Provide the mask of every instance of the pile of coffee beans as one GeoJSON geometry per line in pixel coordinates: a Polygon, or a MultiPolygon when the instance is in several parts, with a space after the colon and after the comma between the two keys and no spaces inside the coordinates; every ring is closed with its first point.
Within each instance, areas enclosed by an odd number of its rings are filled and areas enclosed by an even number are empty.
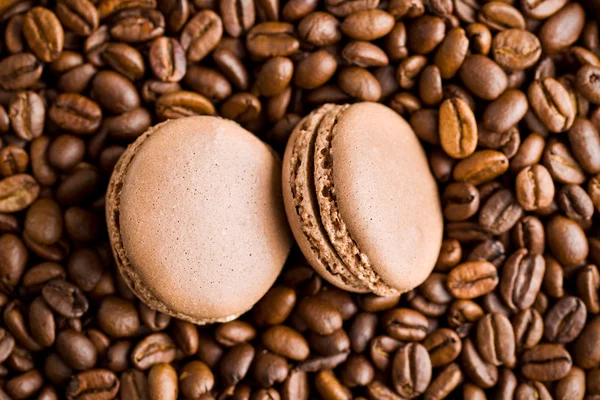
{"type": "Polygon", "coordinates": [[[596,5],[557,0],[1,0],[0,15],[0,399],[132,400],[211,399],[267,400],[456,398],[477,399],[600,399],[600,224],[600,40],[596,5]],[[331,287],[310,268],[295,249],[278,282],[250,312],[233,322],[200,327],[159,314],[137,301],[115,268],[104,223],[104,196],[111,171],[128,144],[159,120],[211,113],[235,120],[280,151],[298,120],[325,102],[343,103],[358,101],[382,101],[408,120],[423,143],[440,190],[445,221],[445,241],[434,272],[422,286],[397,298],[350,294],[331,287]]]}

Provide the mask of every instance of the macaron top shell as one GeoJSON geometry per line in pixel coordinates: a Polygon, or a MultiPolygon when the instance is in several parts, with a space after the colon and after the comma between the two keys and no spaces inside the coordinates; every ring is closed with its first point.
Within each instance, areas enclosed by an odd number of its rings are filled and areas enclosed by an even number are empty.
{"type": "Polygon", "coordinates": [[[280,162],[269,147],[234,122],[214,117],[193,117],[168,121],[153,128],[138,139],[125,153],[115,168],[107,197],[107,217],[112,245],[120,268],[128,284],[141,299],[151,307],[176,317],[200,324],[230,320],[249,310],[269,289],[280,272],[289,252],[291,241],[283,209],[281,194],[280,162]]]}
{"type": "Polygon", "coordinates": [[[376,273],[386,284],[404,292],[413,289],[428,277],[438,257],[443,233],[443,221],[436,182],[431,174],[425,153],[408,123],[392,110],[377,103],[358,103],[348,108],[338,120],[332,142],[333,173],[338,207],[352,237],[361,251],[367,255],[376,273]]]}

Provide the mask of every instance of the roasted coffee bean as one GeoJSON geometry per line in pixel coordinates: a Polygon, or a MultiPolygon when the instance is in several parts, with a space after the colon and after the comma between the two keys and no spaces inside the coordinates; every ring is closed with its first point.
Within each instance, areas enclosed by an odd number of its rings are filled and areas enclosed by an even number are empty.
{"type": "Polygon", "coordinates": [[[165,29],[165,23],[163,14],[155,10],[147,8],[131,9],[123,10],[113,17],[109,32],[114,39],[129,43],[138,43],[148,41],[162,35],[165,29]]]}
{"type": "Polygon", "coordinates": [[[566,145],[557,141],[551,141],[547,145],[543,155],[543,163],[556,181],[567,184],[582,184],[585,180],[585,173],[577,161],[572,155],[566,145]]]}
{"type": "Polygon", "coordinates": [[[297,309],[300,316],[306,323],[309,329],[316,333],[323,335],[330,334],[342,327],[342,317],[338,310],[325,300],[317,297],[311,296],[313,297],[305,297],[298,305],[297,309]]]}
{"type": "Polygon", "coordinates": [[[525,167],[519,173],[516,178],[516,192],[519,203],[526,211],[531,211],[547,207],[551,204],[554,197],[554,184],[551,175],[543,165],[537,164],[536,165],[525,167]]]}
{"type": "Polygon", "coordinates": [[[498,379],[498,371],[497,367],[483,360],[470,339],[463,340],[463,350],[461,354],[461,358],[465,373],[472,381],[481,387],[488,388],[495,385],[498,379]]]}
{"type": "Polygon", "coordinates": [[[248,33],[246,37],[246,46],[251,55],[255,58],[260,59],[281,56],[288,56],[299,50],[299,41],[295,38],[294,29],[291,24],[280,22],[264,22],[254,26],[248,33]]]}
{"type": "Polygon", "coordinates": [[[587,314],[586,307],[582,300],[571,296],[567,296],[560,299],[546,314],[544,320],[544,334],[547,339],[553,342],[563,344],[573,341],[581,332],[585,324],[587,314]]]}
{"type": "Polygon", "coordinates": [[[80,317],[87,311],[89,304],[85,296],[81,293],[80,289],[66,281],[58,279],[47,282],[42,290],[42,295],[44,299],[52,309],[61,315],[68,318],[76,317],[80,317]]]}
{"type": "Polygon", "coordinates": [[[181,350],[187,356],[197,353],[199,346],[199,336],[198,331],[195,325],[189,322],[180,320],[173,320],[171,335],[179,350],[181,350]]]}
{"type": "Polygon", "coordinates": [[[575,185],[567,185],[562,187],[557,196],[557,202],[562,211],[570,218],[577,221],[589,220],[592,216],[594,211],[594,205],[591,198],[581,186],[575,185]]]}
{"type": "Polygon", "coordinates": [[[282,325],[276,325],[266,330],[262,336],[262,342],[265,346],[268,349],[274,353],[290,359],[300,361],[306,359],[310,353],[308,343],[300,333],[289,327],[282,325]]]}
{"type": "Polygon", "coordinates": [[[223,357],[220,364],[220,371],[223,382],[228,385],[235,385],[246,376],[247,373],[254,358],[255,350],[252,345],[244,343],[232,347],[223,357]]]}
{"type": "Polygon", "coordinates": [[[528,379],[543,381],[553,381],[561,379],[569,373],[572,365],[572,360],[570,355],[567,350],[560,346],[555,344],[542,343],[524,352],[520,360],[522,373],[528,379]]]}
{"type": "Polygon", "coordinates": [[[174,118],[179,118],[198,115],[212,115],[215,113],[214,106],[205,97],[193,92],[183,91],[178,91],[171,93],[164,94],[156,101],[156,112],[159,117],[164,120],[174,118]]]}
{"type": "Polygon", "coordinates": [[[395,356],[392,365],[392,382],[397,392],[402,396],[409,398],[417,397],[425,392],[431,380],[432,372],[432,364],[427,349],[420,344],[416,343],[410,343],[401,346],[395,356]]]}
{"type": "Polygon", "coordinates": [[[363,68],[357,67],[346,67],[341,70],[338,75],[338,83],[341,89],[351,96],[364,101],[376,101],[380,99],[381,95],[381,87],[378,81],[370,72],[363,68]]]}
{"type": "Polygon", "coordinates": [[[328,370],[324,370],[318,372],[315,377],[315,386],[317,391],[323,399],[351,399],[352,397],[349,390],[341,384],[337,378],[332,371],[328,370]]]}
{"type": "Polygon", "coordinates": [[[532,109],[549,131],[554,132],[559,132],[568,130],[573,123],[575,116],[575,110],[571,101],[568,93],[564,86],[552,78],[548,77],[534,82],[529,86],[528,93],[529,102],[532,109]]]}
{"type": "Polygon", "coordinates": [[[170,337],[163,333],[155,333],[146,337],[136,345],[132,351],[131,356],[132,361],[135,367],[140,369],[145,370],[156,364],[165,363],[169,363],[175,359],[176,351],[175,345],[170,337]]]}
{"type": "Polygon", "coordinates": [[[563,266],[570,266],[578,264],[583,261],[587,257],[589,250],[588,242],[584,232],[578,224],[572,220],[556,214],[546,225],[546,234],[549,247],[552,253],[563,266]]]}
{"type": "Polygon", "coordinates": [[[409,24],[407,32],[407,44],[410,51],[420,54],[427,54],[433,51],[441,42],[445,36],[445,26],[443,20],[437,16],[424,15],[416,19],[409,24]]]}
{"type": "Polygon", "coordinates": [[[220,325],[215,332],[215,339],[221,344],[227,347],[231,347],[237,344],[250,341],[256,337],[256,330],[248,323],[241,321],[233,321],[220,325]]]}
{"type": "Polygon", "coordinates": [[[97,29],[99,24],[99,15],[96,8],[92,2],[85,0],[80,2],[72,0],[65,0],[56,4],[56,11],[58,18],[64,26],[81,36],[87,36],[97,29]]]}
{"type": "Polygon", "coordinates": [[[461,80],[465,85],[470,90],[477,96],[485,100],[493,100],[499,97],[505,90],[507,86],[507,79],[506,75],[499,65],[487,57],[477,54],[466,57],[459,71],[459,75],[461,80]]]}
{"type": "Polygon", "coordinates": [[[388,311],[382,316],[381,323],[389,335],[399,340],[406,341],[419,341],[425,338],[429,324],[427,318],[420,313],[411,309],[403,308],[398,308],[388,311]]]}
{"type": "Polygon", "coordinates": [[[199,361],[191,361],[184,365],[179,374],[179,386],[181,393],[188,398],[199,398],[203,395],[211,391],[214,385],[214,377],[209,367],[205,364],[199,361]]]}
{"type": "Polygon", "coordinates": [[[298,35],[302,40],[315,46],[326,46],[334,44],[340,41],[342,37],[339,27],[339,21],[332,15],[326,12],[316,11],[305,16],[299,23],[297,29],[298,35]]]}
{"type": "Polygon", "coordinates": [[[455,360],[459,356],[462,349],[462,343],[460,338],[454,330],[446,328],[442,328],[432,332],[423,340],[422,344],[428,351],[430,356],[432,367],[436,368],[442,366],[449,364],[455,360]]]}
{"type": "Polygon", "coordinates": [[[466,103],[461,98],[452,98],[444,101],[441,106],[439,113],[439,130],[440,140],[442,147],[447,154],[454,158],[465,158],[472,154],[475,150],[477,145],[477,128],[475,118],[472,111],[466,103]]]}
{"type": "Polygon", "coordinates": [[[598,344],[600,340],[599,331],[600,333],[600,317],[595,317],[587,323],[579,337],[575,340],[573,348],[573,357],[576,365],[582,368],[593,368],[597,366],[600,361],[600,351],[598,351],[598,344]]]}
{"type": "Polygon", "coordinates": [[[489,313],[479,320],[477,326],[476,337],[477,347],[483,359],[492,364],[498,366],[505,364],[510,366],[514,364],[515,360],[515,335],[510,320],[502,314],[498,313],[489,313]]]}
{"type": "Polygon", "coordinates": [[[44,62],[50,62],[56,59],[60,54],[63,48],[64,42],[64,32],[59,20],[53,12],[43,7],[34,7],[26,13],[23,19],[23,26],[22,28],[23,34],[29,46],[39,59],[44,62]]]}
{"type": "Polygon", "coordinates": [[[394,25],[394,17],[390,14],[382,10],[360,10],[348,15],[343,21],[340,27],[342,32],[353,39],[371,41],[383,37],[391,31],[394,25]]]}
{"type": "Polygon", "coordinates": [[[140,323],[139,317],[134,305],[129,302],[117,297],[107,297],[102,300],[98,309],[97,317],[100,328],[106,333],[112,337],[119,338],[132,336],[137,333],[140,323]]]}
{"type": "Polygon", "coordinates": [[[78,94],[73,94],[67,93],[65,94],[60,94],[49,110],[49,117],[59,127],[77,134],[86,134],[93,133],[99,127],[102,117],[102,112],[98,104],[85,97],[78,94]]]}
{"type": "Polygon", "coordinates": [[[200,61],[215,48],[220,39],[223,34],[223,24],[220,17],[211,10],[203,10],[190,19],[182,30],[180,39],[181,45],[186,52],[187,58],[191,61],[200,61]]]}
{"type": "Polygon", "coordinates": [[[451,270],[448,275],[447,282],[448,288],[454,297],[462,299],[469,299],[478,297],[490,292],[495,288],[498,283],[498,273],[495,266],[489,262],[485,261],[471,261],[460,264],[451,270]]]}
{"type": "Polygon", "coordinates": [[[526,249],[519,249],[509,257],[505,263],[500,282],[500,294],[507,305],[513,310],[530,308],[539,292],[545,272],[545,263],[543,257],[539,254],[529,254],[526,249]]]}
{"type": "Polygon", "coordinates": [[[532,348],[538,344],[542,338],[544,330],[542,317],[538,311],[532,308],[519,311],[511,320],[514,332],[516,349],[519,351],[532,348]]]}
{"type": "Polygon", "coordinates": [[[148,375],[148,393],[151,400],[159,399],[170,400],[176,400],[178,393],[178,378],[175,369],[170,364],[162,363],[152,366],[148,375]]]}
{"type": "Polygon", "coordinates": [[[152,42],[149,53],[149,61],[151,69],[157,79],[167,82],[178,82],[183,78],[186,72],[186,60],[185,53],[179,42],[175,39],[169,39],[165,37],[159,37],[152,42]]]}
{"type": "Polygon", "coordinates": [[[255,12],[254,1],[234,0],[227,0],[225,1],[221,1],[219,5],[225,31],[232,37],[238,37],[249,30],[255,23],[255,12]]]}
{"type": "Polygon", "coordinates": [[[594,265],[589,265],[578,270],[576,277],[576,290],[578,295],[585,305],[588,312],[595,314],[600,313],[600,301],[599,297],[600,281],[600,276],[597,267],[594,265]]]}
{"type": "Polygon", "coordinates": [[[508,168],[509,163],[507,157],[502,153],[492,150],[481,150],[475,152],[470,156],[460,161],[453,170],[453,175],[454,179],[477,185],[490,181],[503,174],[508,168]]]}
{"type": "Polygon", "coordinates": [[[37,93],[30,91],[18,92],[13,98],[9,107],[9,116],[12,127],[16,134],[23,139],[30,141],[42,134],[44,128],[45,112],[45,106],[42,98],[37,93]]]}
{"type": "Polygon", "coordinates": [[[576,2],[563,7],[560,4],[561,9],[551,17],[543,24],[538,33],[539,38],[545,53],[550,54],[558,52],[570,46],[576,41],[582,32],[585,20],[585,12],[582,6],[576,2]],[[568,20],[570,23],[567,29],[563,23],[568,20]]]}
{"type": "Polygon", "coordinates": [[[98,398],[113,398],[119,392],[120,384],[119,380],[113,372],[105,369],[91,369],[74,375],[68,383],[66,391],[67,399],[72,400],[94,396],[98,398]]]}
{"type": "Polygon", "coordinates": [[[56,350],[66,364],[75,370],[87,370],[92,368],[95,366],[97,359],[97,350],[91,340],[81,333],[71,330],[64,330],[59,333],[56,338],[56,350]]]}
{"type": "Polygon", "coordinates": [[[512,228],[522,216],[523,210],[509,190],[504,189],[496,192],[489,198],[481,208],[479,215],[479,222],[480,226],[489,232],[496,235],[506,232],[512,228]]]}
{"type": "Polygon", "coordinates": [[[257,78],[257,86],[259,91],[265,96],[274,96],[279,94],[285,90],[289,84],[293,76],[294,66],[290,59],[283,57],[275,57],[267,61],[263,66],[257,78]]]}

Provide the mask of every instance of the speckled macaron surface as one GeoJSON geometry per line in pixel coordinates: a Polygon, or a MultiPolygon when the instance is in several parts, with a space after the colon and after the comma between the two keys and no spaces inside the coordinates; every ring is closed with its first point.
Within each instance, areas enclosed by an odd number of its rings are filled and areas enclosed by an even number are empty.
{"type": "Polygon", "coordinates": [[[274,152],[256,137],[233,122],[220,118],[203,116],[171,120],[153,127],[128,148],[117,164],[108,188],[106,211],[111,243],[120,270],[129,285],[139,298],[153,309],[199,324],[231,320],[250,309],[272,285],[282,268],[290,249],[291,239],[283,207],[281,191],[281,165],[274,152]]]}
{"type": "Polygon", "coordinates": [[[437,187],[429,168],[425,154],[416,136],[407,122],[391,109],[377,103],[358,103],[353,105],[326,105],[316,110],[299,122],[288,142],[283,163],[282,185],[287,216],[294,235],[303,253],[317,272],[334,285],[355,292],[373,292],[380,295],[390,295],[408,291],[422,283],[431,272],[438,256],[443,232],[442,215],[437,187]]]}

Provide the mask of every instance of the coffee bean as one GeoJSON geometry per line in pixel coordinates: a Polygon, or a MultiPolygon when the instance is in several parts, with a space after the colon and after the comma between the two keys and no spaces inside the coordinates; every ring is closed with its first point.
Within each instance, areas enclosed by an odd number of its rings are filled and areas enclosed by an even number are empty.
{"type": "Polygon", "coordinates": [[[475,247],[469,254],[466,261],[479,261],[481,260],[490,262],[496,266],[497,268],[501,266],[506,258],[506,251],[504,246],[501,241],[493,240],[486,240],[475,247]]]}
{"type": "Polygon", "coordinates": [[[427,329],[429,324],[426,317],[420,313],[411,309],[403,308],[398,308],[387,311],[383,316],[381,322],[383,326],[389,335],[399,340],[406,341],[420,341],[424,339],[427,334],[427,329]]]}
{"type": "Polygon", "coordinates": [[[265,96],[274,96],[281,93],[289,84],[293,76],[294,66],[290,59],[283,57],[275,57],[267,61],[263,66],[257,78],[257,82],[258,90],[265,96]]]}
{"type": "Polygon", "coordinates": [[[176,351],[175,345],[170,337],[163,333],[155,333],[146,337],[136,345],[132,351],[131,356],[132,361],[135,367],[140,369],[145,370],[156,364],[164,363],[168,363],[174,360],[176,351]]]}
{"type": "Polygon", "coordinates": [[[69,400],[73,400],[81,398],[84,396],[89,397],[93,396],[99,399],[115,397],[119,390],[120,384],[119,380],[113,372],[105,369],[91,369],[74,375],[69,382],[66,390],[67,398],[69,400]]]}
{"type": "Polygon", "coordinates": [[[302,40],[315,46],[326,46],[334,44],[340,41],[342,37],[339,26],[339,21],[332,15],[326,12],[316,11],[305,16],[300,22],[297,29],[298,35],[302,40]]]}
{"type": "Polygon", "coordinates": [[[579,225],[570,219],[557,215],[550,220],[546,226],[546,233],[548,240],[548,244],[553,254],[563,266],[569,266],[577,264],[583,261],[587,257],[589,249],[587,239],[583,231],[579,225]]]}
{"type": "Polygon", "coordinates": [[[211,391],[214,385],[214,378],[213,374],[207,365],[199,361],[191,361],[184,365],[179,374],[180,388],[182,394],[188,398],[199,398],[203,395],[211,391]]]}
{"type": "Polygon", "coordinates": [[[519,351],[532,348],[538,344],[542,338],[544,330],[544,325],[542,317],[538,311],[532,308],[528,308],[520,311],[512,318],[512,323],[514,332],[516,349],[519,351]]]}
{"type": "Polygon", "coordinates": [[[383,37],[391,31],[394,25],[394,17],[390,14],[382,10],[360,10],[349,15],[345,18],[340,27],[344,34],[354,39],[370,41],[383,37]]]}
{"type": "Polygon", "coordinates": [[[34,7],[26,13],[23,19],[23,34],[29,46],[39,59],[44,62],[50,62],[56,59],[60,54],[63,48],[64,40],[64,32],[59,20],[53,12],[43,7],[34,7]]]}
{"type": "Polygon", "coordinates": [[[447,282],[448,288],[454,297],[461,299],[472,299],[486,294],[493,290],[498,285],[498,273],[495,266],[489,262],[485,261],[471,261],[460,264],[452,269],[449,273],[447,282]]]}
{"type": "Polygon", "coordinates": [[[40,188],[34,178],[27,174],[16,174],[0,180],[0,212],[11,213],[23,210],[33,203],[37,198],[39,196],[40,188]]]}
{"type": "Polygon", "coordinates": [[[294,84],[300,88],[309,89],[315,89],[325,84],[335,73],[338,64],[334,57],[328,52],[324,50],[320,50],[309,54],[298,62],[295,69],[294,80],[294,84]]]}
{"type": "Polygon", "coordinates": [[[581,186],[575,185],[565,185],[559,192],[557,198],[558,205],[565,214],[570,218],[577,221],[588,220],[592,217],[594,210],[594,206],[592,200],[585,190],[581,186]]]}
{"type": "Polygon", "coordinates": [[[368,10],[376,8],[379,2],[375,0],[361,0],[357,1],[337,0],[325,0],[325,6],[329,12],[339,17],[344,17],[354,12],[364,10],[368,10]]]}
{"type": "Polygon", "coordinates": [[[425,392],[431,380],[432,372],[432,364],[428,353],[425,347],[417,343],[409,343],[400,347],[394,358],[392,366],[392,381],[397,392],[402,396],[409,398],[417,397],[425,392]]]}
{"type": "Polygon", "coordinates": [[[585,324],[587,314],[586,307],[582,300],[571,296],[567,296],[560,299],[547,313],[544,320],[544,334],[547,339],[553,342],[563,344],[573,341],[581,332],[585,324]]]}
{"type": "Polygon", "coordinates": [[[130,111],[140,106],[140,98],[135,88],[131,82],[123,76],[115,72],[109,71],[102,71],[97,73],[92,81],[92,87],[91,92],[92,96],[101,106],[114,113],[121,113],[130,111]]]}
{"type": "Polygon", "coordinates": [[[264,350],[257,352],[252,368],[253,368],[253,378],[263,387],[270,387],[277,383],[281,383],[287,378],[289,366],[287,360],[283,357],[264,350]]]}
{"type": "Polygon", "coordinates": [[[163,94],[156,102],[156,114],[163,120],[174,118],[179,118],[198,115],[212,115],[215,113],[214,106],[203,96],[196,93],[185,91],[178,91],[176,92],[163,94]]]}
{"type": "Polygon", "coordinates": [[[485,100],[493,100],[499,97],[505,90],[507,86],[507,79],[506,75],[499,65],[487,57],[477,54],[466,57],[459,71],[459,75],[461,80],[465,85],[470,90],[477,96],[485,100]]]}
{"type": "Polygon", "coordinates": [[[542,48],[539,40],[534,34],[522,29],[507,29],[497,34],[492,41],[492,53],[496,62],[502,67],[507,69],[520,70],[532,67],[539,59],[542,52],[542,48]]]}
{"type": "Polygon", "coordinates": [[[238,37],[249,30],[255,24],[255,12],[254,1],[234,0],[220,1],[220,12],[223,19],[223,25],[226,32],[233,37],[238,37]]]}
{"type": "Polygon", "coordinates": [[[575,115],[575,111],[567,90],[559,82],[552,78],[548,77],[534,82],[529,86],[528,93],[528,98],[532,109],[549,131],[556,132],[561,132],[569,129],[573,123],[575,115]]]}
{"type": "MultiPolygon", "coordinates": [[[[428,109],[426,108],[417,110],[410,116],[410,124],[418,138],[428,143],[436,145],[440,145],[441,140],[440,135],[440,128],[439,111],[435,109],[428,109]]],[[[454,147],[453,151],[460,151],[460,143],[451,147],[454,147]]],[[[462,126],[456,123],[455,128],[459,128],[462,126]]],[[[454,122],[460,122],[456,117],[454,122]]],[[[447,156],[449,154],[443,153],[447,156]]]]}
{"type": "Polygon", "coordinates": [[[564,3],[560,2],[559,8],[563,7],[546,21],[542,26],[538,34],[541,43],[545,53],[552,54],[560,51],[572,45],[578,38],[582,32],[585,20],[585,12],[582,6],[575,3],[562,7],[564,3]],[[564,21],[569,21],[568,28],[565,29],[564,21]]]}
{"type": "Polygon", "coordinates": [[[281,56],[289,56],[299,49],[299,43],[294,34],[294,29],[291,24],[280,22],[264,22],[254,26],[248,33],[246,37],[246,46],[251,55],[255,58],[260,59],[281,56]]]}
{"type": "Polygon", "coordinates": [[[577,117],[568,132],[569,141],[573,154],[583,169],[590,174],[595,174],[600,172],[600,136],[594,126],[589,120],[579,117],[577,117]]]}
{"type": "Polygon", "coordinates": [[[519,203],[525,210],[530,211],[547,207],[551,204],[554,197],[554,184],[548,170],[542,165],[538,164],[526,167],[520,171],[516,178],[516,192],[519,203]]]}
{"type": "Polygon", "coordinates": [[[509,4],[501,2],[495,2],[486,3],[480,10],[477,17],[478,21],[486,25],[493,30],[498,30],[502,31],[508,29],[525,29],[525,20],[522,14],[515,8],[509,4]]]}
{"type": "Polygon", "coordinates": [[[338,75],[338,83],[341,89],[351,96],[364,101],[376,101],[380,99],[381,95],[381,86],[375,77],[366,69],[358,67],[346,67],[341,70],[338,75]]]}
{"type": "Polygon", "coordinates": [[[171,317],[167,315],[151,309],[143,303],[139,303],[139,313],[140,319],[144,325],[152,331],[155,332],[161,331],[167,328],[171,320],[171,317]]]}
{"type": "Polygon", "coordinates": [[[360,41],[353,41],[344,46],[341,54],[342,58],[349,64],[364,68],[373,67],[379,67],[388,65],[389,61],[388,57],[383,50],[370,42],[360,41]]]}
{"type": "Polygon", "coordinates": [[[342,326],[342,320],[341,315],[338,310],[326,301],[317,297],[305,297],[298,305],[297,310],[300,316],[306,323],[309,329],[316,333],[323,335],[331,334],[342,326]]]}
{"type": "Polygon", "coordinates": [[[333,399],[351,399],[352,397],[349,390],[341,384],[332,371],[327,370],[323,370],[318,372],[315,377],[315,384],[317,392],[321,395],[321,398],[330,400],[333,399]]]}
{"type": "Polygon", "coordinates": [[[585,180],[585,176],[584,172],[579,164],[571,154],[567,146],[560,142],[552,141],[546,146],[543,156],[543,162],[554,179],[559,182],[569,184],[582,184],[585,180]]]}
{"type": "Polygon", "coordinates": [[[489,388],[495,385],[498,379],[498,370],[496,366],[483,360],[481,356],[477,351],[470,338],[463,341],[463,350],[461,354],[461,358],[465,373],[476,384],[483,388],[489,388]]]}
{"type": "Polygon", "coordinates": [[[282,385],[281,390],[281,398],[285,400],[298,399],[303,400],[307,400],[309,397],[309,385],[306,372],[296,369],[289,372],[288,378],[287,378],[282,385]]]}
{"type": "Polygon", "coordinates": [[[265,346],[268,349],[274,353],[296,361],[300,361],[306,359],[309,354],[309,348],[308,343],[300,333],[289,327],[282,325],[276,325],[266,330],[262,336],[262,342],[265,346]]]}
{"type": "Polygon", "coordinates": [[[2,276],[0,285],[3,291],[8,293],[12,292],[13,288],[19,281],[25,270],[28,259],[28,253],[22,240],[18,236],[8,233],[0,236],[0,271],[2,276]]]}
{"type": "Polygon", "coordinates": [[[42,74],[43,69],[43,65],[33,54],[27,53],[19,53],[6,57],[0,61],[0,87],[6,90],[20,90],[30,88],[38,81],[42,74]]]}
{"type": "Polygon", "coordinates": [[[496,192],[489,198],[481,208],[479,215],[479,223],[482,228],[491,233],[497,235],[508,231],[516,224],[523,214],[523,210],[509,190],[505,189],[496,192]]]}
{"type": "Polygon", "coordinates": [[[12,127],[16,134],[23,139],[30,141],[42,134],[44,128],[45,112],[45,106],[42,99],[37,93],[30,91],[16,93],[10,104],[9,111],[9,116],[12,127]]]}
{"type": "Polygon", "coordinates": [[[508,168],[509,163],[507,157],[502,153],[492,150],[478,150],[470,156],[460,161],[453,170],[453,176],[455,180],[462,181],[476,185],[490,181],[503,174],[508,168]]]}
{"type": "Polygon", "coordinates": [[[594,368],[600,361],[600,353],[597,346],[600,338],[599,334],[600,330],[600,317],[595,317],[588,322],[579,336],[575,341],[573,348],[573,357],[576,365],[582,368],[594,368]]]}
{"type": "Polygon", "coordinates": [[[241,321],[232,321],[221,325],[215,330],[215,339],[221,344],[227,347],[231,347],[237,344],[247,342],[253,340],[256,336],[256,330],[248,323],[241,321]]]}
{"type": "Polygon", "coordinates": [[[97,9],[92,2],[84,0],[80,2],[72,0],[66,0],[58,3],[56,7],[56,12],[59,19],[63,25],[80,36],[87,36],[97,29],[99,24],[99,17],[97,9]]]}
{"type": "Polygon", "coordinates": [[[176,400],[178,393],[178,380],[176,371],[171,365],[164,363],[153,365],[148,376],[148,393],[151,400],[156,400],[160,399],[169,400],[176,400]]]}
{"type": "Polygon", "coordinates": [[[76,94],[60,94],[56,100],[50,108],[49,113],[50,119],[59,127],[77,134],[86,134],[93,133],[99,127],[102,117],[102,112],[98,104],[83,96],[76,94]]]}
{"type": "Polygon", "coordinates": [[[112,18],[112,23],[109,30],[110,35],[115,39],[128,43],[136,43],[148,41],[162,35],[165,29],[165,23],[163,14],[155,10],[147,8],[129,9],[121,11],[112,18]]]}
{"type": "Polygon", "coordinates": [[[43,377],[39,371],[35,369],[15,377],[6,382],[6,392],[11,396],[10,398],[19,399],[26,399],[38,392],[43,385],[43,377]]]}
{"type": "Polygon", "coordinates": [[[439,115],[439,130],[440,140],[442,147],[447,154],[454,158],[465,158],[472,154],[475,150],[477,145],[477,128],[475,118],[472,111],[462,99],[458,98],[444,100],[440,108],[439,115]]]}
{"type": "Polygon", "coordinates": [[[518,123],[525,115],[528,109],[528,105],[527,98],[523,92],[516,90],[507,90],[499,97],[488,105],[485,110],[483,116],[483,124],[486,129],[496,132],[505,132],[518,123]]]}
{"type": "Polygon", "coordinates": [[[445,26],[443,20],[435,16],[425,15],[415,19],[409,24],[407,32],[407,44],[410,51],[420,54],[427,54],[431,52],[441,43],[445,36],[445,26]]]}
{"type": "Polygon", "coordinates": [[[431,361],[432,367],[436,368],[447,365],[454,361],[459,356],[462,349],[462,343],[460,338],[454,330],[446,328],[442,328],[434,331],[425,338],[422,343],[429,353],[431,361]]]}
{"type": "Polygon", "coordinates": [[[71,330],[64,330],[57,335],[56,340],[56,348],[58,353],[68,366],[76,370],[87,370],[92,368],[95,366],[97,359],[97,351],[93,343],[84,335],[78,332],[71,330]]]}
{"type": "Polygon", "coordinates": [[[98,310],[97,318],[101,329],[109,335],[117,338],[133,336],[137,332],[140,322],[137,312],[133,304],[117,297],[106,297],[102,301],[98,310]]]}
{"type": "Polygon", "coordinates": [[[87,311],[89,305],[87,300],[78,288],[70,283],[60,279],[55,279],[45,284],[42,290],[42,295],[44,299],[52,309],[61,315],[68,318],[75,317],[79,317],[87,311]]]}
{"type": "Polygon", "coordinates": [[[220,70],[234,86],[241,90],[247,90],[249,86],[249,77],[246,68],[241,61],[232,51],[224,49],[218,49],[213,52],[213,59],[215,63],[220,70]]]}
{"type": "Polygon", "coordinates": [[[513,310],[520,309],[525,309],[532,306],[539,292],[545,272],[545,263],[543,257],[539,254],[529,254],[526,249],[519,249],[509,257],[505,263],[500,282],[500,294],[507,305],[513,310]]]}
{"type": "Polygon", "coordinates": [[[179,42],[175,39],[169,39],[165,37],[159,37],[153,41],[150,48],[149,57],[150,66],[154,74],[159,80],[169,82],[178,82],[183,78],[186,72],[186,60],[185,53],[179,42]]]}
{"type": "Polygon", "coordinates": [[[465,30],[461,28],[456,28],[447,32],[445,37],[438,47],[434,60],[435,64],[440,70],[440,74],[443,79],[449,79],[455,76],[462,64],[467,54],[469,43],[465,30]]]}
{"type": "Polygon", "coordinates": [[[102,59],[116,71],[132,81],[141,79],[145,72],[144,60],[140,52],[131,46],[123,43],[109,43],[101,55],[102,59]]]}
{"type": "Polygon", "coordinates": [[[232,347],[223,357],[220,364],[220,372],[223,382],[227,385],[234,385],[236,384],[245,377],[254,358],[255,350],[252,345],[244,343],[232,347]]]}
{"type": "Polygon", "coordinates": [[[567,375],[572,365],[572,360],[570,355],[561,345],[542,343],[524,352],[521,358],[521,370],[524,376],[528,379],[543,381],[553,381],[561,379],[567,375]]]}
{"type": "Polygon", "coordinates": [[[502,314],[498,313],[489,313],[479,320],[476,333],[477,347],[482,357],[488,362],[494,365],[499,366],[504,364],[511,365],[515,362],[515,335],[510,320],[502,314]]]}

